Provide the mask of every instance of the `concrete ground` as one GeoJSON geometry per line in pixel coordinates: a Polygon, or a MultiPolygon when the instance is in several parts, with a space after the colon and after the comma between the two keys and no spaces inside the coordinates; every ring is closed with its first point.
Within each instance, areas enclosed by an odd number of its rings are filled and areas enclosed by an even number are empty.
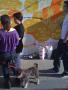
{"type": "MultiPolygon", "coordinates": [[[[37,85],[33,83],[29,83],[28,87],[29,88],[25,89],[21,87],[17,87],[13,86],[9,89],[12,90],[68,90],[68,78],[63,79],[62,77],[61,79],[61,74],[63,71],[63,64],[61,60],[61,65],[59,73],[55,73],[51,71],[51,68],[53,68],[53,61],[51,60],[22,60],[21,66],[23,67],[21,68],[25,68],[24,69],[29,67],[33,65],[33,63],[38,63],[39,67],[40,77],[39,77],[40,79],[40,83],[41,84],[37,85]]],[[[3,80],[1,75],[0,80],[0,90],[4,90],[3,85],[3,80]]],[[[13,81],[12,84],[14,83],[13,81]]],[[[8,90],[7,88],[6,90],[8,90]]]]}

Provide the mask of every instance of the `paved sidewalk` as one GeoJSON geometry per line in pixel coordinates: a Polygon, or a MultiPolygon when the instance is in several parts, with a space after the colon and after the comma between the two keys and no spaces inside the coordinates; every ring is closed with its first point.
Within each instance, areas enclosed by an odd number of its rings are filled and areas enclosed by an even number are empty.
{"type": "MultiPolygon", "coordinates": [[[[62,75],[60,75],[63,71],[63,65],[61,60],[61,65],[60,72],[58,73],[53,73],[49,70],[53,67],[53,61],[51,60],[43,60],[45,61],[41,60],[24,60],[22,63],[22,67],[25,68],[27,68],[33,65],[34,62],[38,63],[39,67],[40,75],[40,84],[38,85],[33,84],[35,83],[29,83],[28,88],[26,89],[24,89],[20,87],[11,87],[10,90],[68,90],[68,78],[66,79],[64,79],[60,77],[62,75]]],[[[0,90],[4,90],[3,87],[3,83],[2,85],[3,80],[1,78],[0,80],[0,90]]],[[[8,90],[7,88],[6,90],[8,90]]]]}

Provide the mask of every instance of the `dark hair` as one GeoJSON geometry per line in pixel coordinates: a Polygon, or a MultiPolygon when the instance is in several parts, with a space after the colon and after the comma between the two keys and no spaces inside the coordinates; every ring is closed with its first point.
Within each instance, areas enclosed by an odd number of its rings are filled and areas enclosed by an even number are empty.
{"type": "Polygon", "coordinates": [[[68,8],[68,1],[64,1],[65,6],[68,8]]]}
{"type": "Polygon", "coordinates": [[[1,23],[3,26],[4,30],[8,29],[10,25],[10,17],[7,15],[2,15],[1,18],[1,23]]]}
{"type": "Polygon", "coordinates": [[[22,21],[23,17],[21,12],[17,12],[13,14],[13,17],[19,20],[20,21],[22,21]]]}

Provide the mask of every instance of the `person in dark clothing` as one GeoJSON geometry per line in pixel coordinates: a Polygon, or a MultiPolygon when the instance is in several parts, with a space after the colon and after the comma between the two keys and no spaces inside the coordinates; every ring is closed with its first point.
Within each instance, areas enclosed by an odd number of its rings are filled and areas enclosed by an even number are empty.
{"type": "Polygon", "coordinates": [[[52,52],[54,53],[53,57],[54,55],[54,64],[53,62],[54,68],[52,69],[56,72],[60,71],[59,70],[60,64],[60,57],[62,57],[63,64],[64,68],[64,72],[63,72],[62,76],[66,76],[64,77],[68,76],[68,53],[67,55],[68,51],[68,45],[67,47],[68,41],[67,43],[68,39],[67,41],[68,35],[68,1],[64,1],[64,9],[66,13],[66,15],[62,25],[62,27],[60,39],[58,43],[58,45],[56,51],[52,52]]]}
{"type": "Polygon", "coordinates": [[[17,58],[16,62],[16,66],[17,72],[19,68],[19,73],[21,71],[21,67],[20,54],[22,52],[23,48],[23,40],[22,42],[24,35],[24,27],[22,23],[23,17],[21,12],[17,12],[13,14],[15,24],[17,25],[14,27],[17,31],[19,35],[19,40],[20,38],[19,43],[16,49],[17,58]]]}
{"type": "Polygon", "coordinates": [[[54,50],[53,51],[52,55],[53,55],[52,59],[54,59],[53,65],[54,65],[53,71],[55,72],[59,72],[60,64],[60,59],[64,51],[64,50],[63,46],[64,48],[63,41],[61,38],[58,42],[58,45],[56,49],[54,50]]]}
{"type": "Polygon", "coordinates": [[[63,73],[61,74],[62,78],[68,78],[68,39],[65,44],[65,50],[62,56],[64,69],[63,73]]]}
{"type": "Polygon", "coordinates": [[[17,32],[14,28],[11,28],[10,19],[11,18],[7,15],[2,15],[1,18],[1,23],[3,27],[0,31],[0,60],[2,63],[2,69],[5,82],[4,81],[5,88],[10,88],[10,82],[9,71],[8,64],[11,60],[15,60],[16,57],[15,52],[16,46],[18,45],[19,41],[19,36],[17,32]]]}
{"type": "Polygon", "coordinates": [[[18,53],[22,52],[23,47],[23,43],[22,40],[24,36],[24,27],[22,23],[23,17],[21,12],[16,12],[18,13],[14,13],[14,16],[13,14],[15,24],[17,24],[14,28],[16,29],[19,35],[20,41],[19,39],[19,43],[17,47],[16,52],[18,53]]]}
{"type": "Polygon", "coordinates": [[[61,38],[64,32],[64,39],[63,37],[64,43],[64,51],[62,57],[64,69],[64,72],[61,74],[63,78],[67,78],[66,77],[68,78],[68,1],[63,2],[66,3],[64,5],[64,9],[66,13],[66,15],[63,22],[62,29],[62,33],[61,38]]]}

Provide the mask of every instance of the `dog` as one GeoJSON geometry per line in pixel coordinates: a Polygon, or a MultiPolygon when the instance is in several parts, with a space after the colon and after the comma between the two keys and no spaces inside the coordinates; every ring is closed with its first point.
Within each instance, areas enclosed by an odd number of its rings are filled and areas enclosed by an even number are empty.
{"type": "Polygon", "coordinates": [[[24,68],[18,76],[17,74],[17,77],[20,81],[20,86],[24,88],[27,88],[31,77],[33,77],[34,81],[35,79],[36,84],[39,84],[39,74],[38,65],[39,64],[35,63],[32,65],[34,66],[27,69],[24,70],[24,68]]]}

